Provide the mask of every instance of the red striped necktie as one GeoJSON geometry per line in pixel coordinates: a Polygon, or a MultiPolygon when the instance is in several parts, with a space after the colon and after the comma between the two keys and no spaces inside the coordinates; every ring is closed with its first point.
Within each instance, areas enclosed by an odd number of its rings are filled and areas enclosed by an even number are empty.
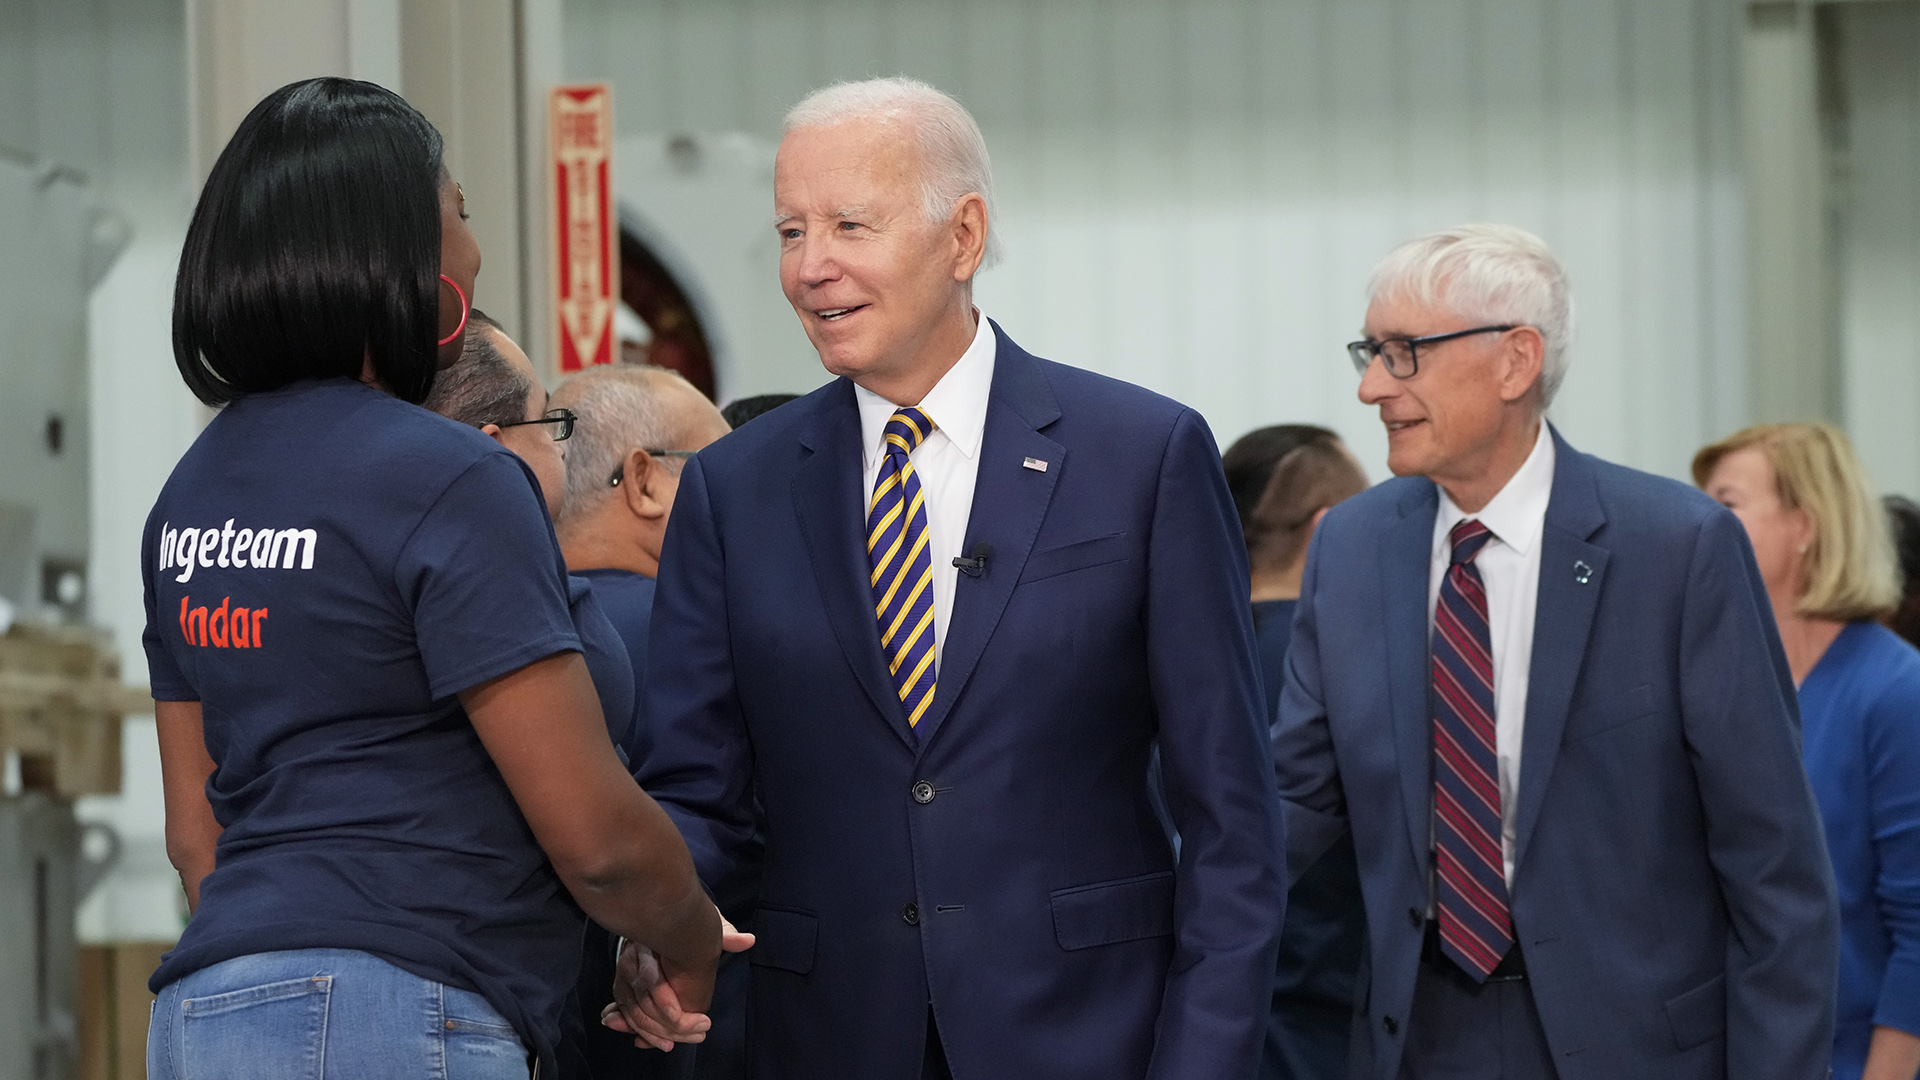
{"type": "Polygon", "coordinates": [[[1451,562],[1440,588],[1432,640],[1437,886],[1437,905],[1441,950],[1478,982],[1485,981],[1514,943],[1502,852],[1501,801],[1497,768],[1494,685],[1487,600],[1483,582],[1473,560],[1494,534],[1477,520],[1463,520],[1450,531],[1451,562]]]}

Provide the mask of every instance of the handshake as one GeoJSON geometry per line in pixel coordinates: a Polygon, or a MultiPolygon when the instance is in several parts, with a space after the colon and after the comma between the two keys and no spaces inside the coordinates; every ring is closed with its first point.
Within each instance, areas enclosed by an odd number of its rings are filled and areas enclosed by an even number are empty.
{"type": "MultiPolygon", "coordinates": [[[[712,1023],[704,1011],[709,1005],[715,977],[717,959],[684,969],[632,940],[620,939],[611,1002],[602,1012],[601,1021],[606,1027],[635,1036],[635,1045],[670,1051],[676,1043],[702,1043],[712,1023]]],[[[754,944],[754,935],[740,932],[722,916],[720,945],[723,952],[743,952],[754,944]]]]}

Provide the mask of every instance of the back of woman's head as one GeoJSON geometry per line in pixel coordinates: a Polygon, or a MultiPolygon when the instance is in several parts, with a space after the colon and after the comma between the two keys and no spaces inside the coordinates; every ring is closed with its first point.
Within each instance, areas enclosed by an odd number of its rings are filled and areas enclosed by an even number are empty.
{"type": "Polygon", "coordinates": [[[1330,434],[1306,441],[1285,454],[1274,465],[1265,488],[1244,527],[1250,565],[1256,572],[1282,572],[1303,561],[1317,515],[1368,488],[1364,472],[1336,436],[1330,434]]]}
{"type": "Polygon", "coordinates": [[[1244,532],[1250,534],[1256,530],[1255,510],[1265,494],[1274,471],[1280,460],[1309,443],[1338,443],[1338,434],[1326,428],[1305,424],[1281,424],[1257,429],[1236,440],[1222,455],[1222,465],[1244,532]]]}
{"type": "Polygon", "coordinates": [[[360,376],[367,361],[382,384],[401,399],[416,403],[426,397],[436,370],[437,311],[440,294],[442,139],[430,123],[395,93],[370,83],[328,76],[290,84],[265,97],[243,120],[210,172],[190,225],[177,277],[173,322],[175,360],[190,390],[210,406],[305,379],[360,376]]]}

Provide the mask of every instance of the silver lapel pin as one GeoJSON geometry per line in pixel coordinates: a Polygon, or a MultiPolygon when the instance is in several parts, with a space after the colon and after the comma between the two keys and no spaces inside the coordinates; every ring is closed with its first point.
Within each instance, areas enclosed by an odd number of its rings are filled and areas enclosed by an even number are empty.
{"type": "Polygon", "coordinates": [[[1574,576],[1577,583],[1584,585],[1590,582],[1594,569],[1586,562],[1577,560],[1573,566],[1574,576]]]}
{"type": "Polygon", "coordinates": [[[1022,463],[1024,468],[1038,472],[1045,473],[1048,468],[1048,462],[1043,460],[1028,456],[1024,458],[1022,463]]]}

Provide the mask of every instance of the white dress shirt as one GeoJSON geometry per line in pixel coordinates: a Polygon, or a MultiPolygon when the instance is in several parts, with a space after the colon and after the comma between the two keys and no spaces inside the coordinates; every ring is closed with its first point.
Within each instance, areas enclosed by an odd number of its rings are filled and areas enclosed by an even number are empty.
{"type": "MultiPolygon", "coordinates": [[[[922,488],[928,526],[932,576],[935,671],[938,678],[959,571],[951,561],[962,556],[977,478],[978,461],[995,362],[997,342],[989,321],[975,309],[976,333],[963,355],[915,407],[931,420],[935,428],[909,456],[922,488]]],[[[884,457],[884,427],[900,406],[858,385],[854,390],[860,413],[864,461],[861,505],[864,519],[884,457]]]]}
{"type": "Polygon", "coordinates": [[[1443,578],[1451,564],[1450,530],[1463,519],[1477,519],[1494,534],[1475,558],[1487,597],[1494,681],[1497,768],[1500,794],[1504,875],[1510,889],[1513,883],[1516,836],[1515,820],[1531,656],[1534,635],[1544,520],[1552,489],[1557,451],[1543,419],[1536,442],[1526,461],[1495,497],[1477,514],[1465,514],[1442,489],[1433,530],[1428,609],[1429,636],[1443,578]]]}

